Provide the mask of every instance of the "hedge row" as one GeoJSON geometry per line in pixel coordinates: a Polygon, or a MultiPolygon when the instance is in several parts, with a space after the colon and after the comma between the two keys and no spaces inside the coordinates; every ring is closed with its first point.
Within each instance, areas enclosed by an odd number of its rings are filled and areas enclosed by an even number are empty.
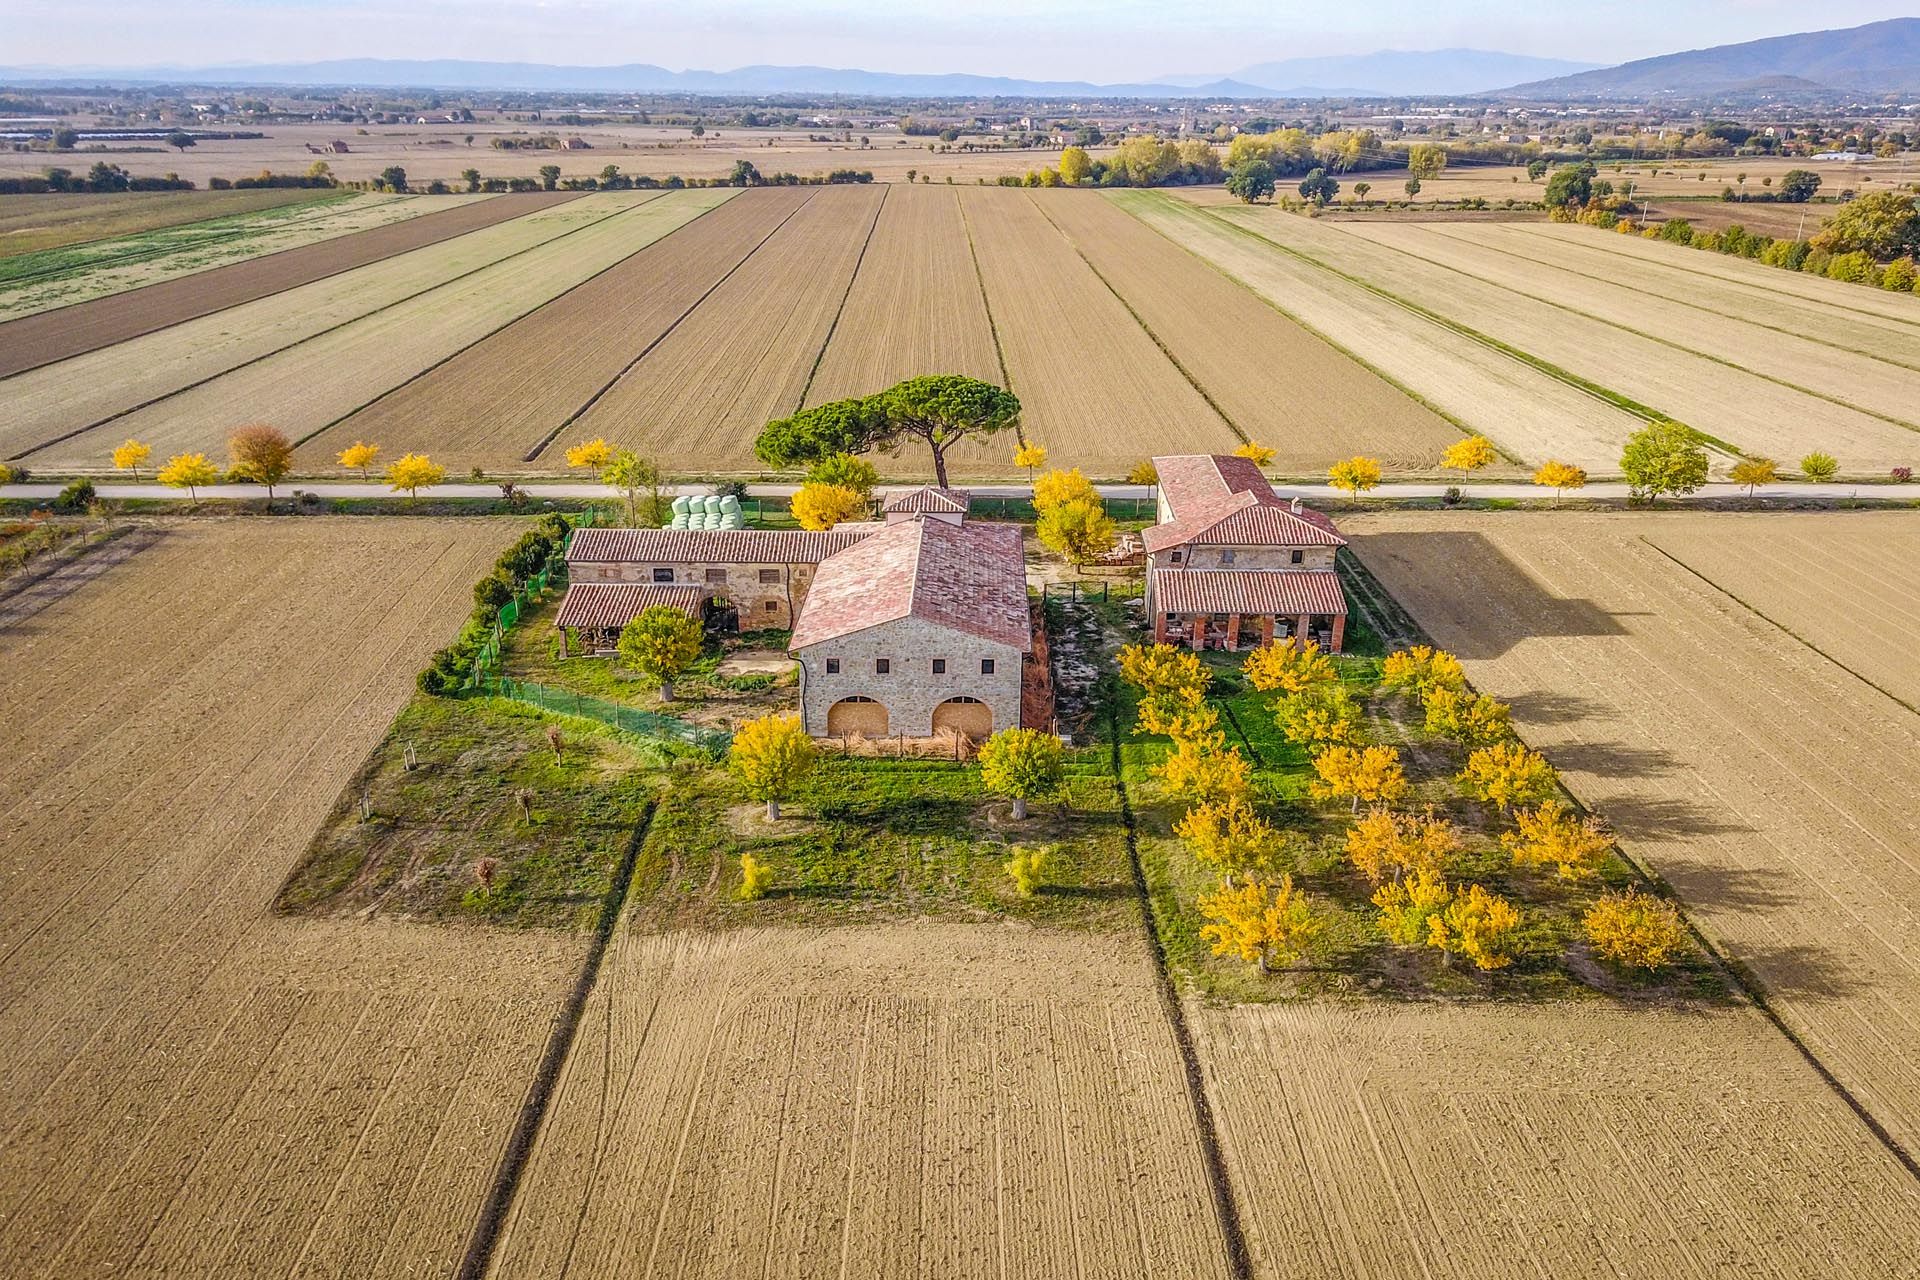
{"type": "Polygon", "coordinates": [[[564,545],[572,525],[562,513],[546,514],[501,555],[491,572],[476,583],[473,590],[474,608],[453,643],[437,652],[429,666],[416,678],[420,690],[432,696],[452,696],[464,685],[476,659],[492,635],[499,613],[527,580],[539,572],[564,545]]]}

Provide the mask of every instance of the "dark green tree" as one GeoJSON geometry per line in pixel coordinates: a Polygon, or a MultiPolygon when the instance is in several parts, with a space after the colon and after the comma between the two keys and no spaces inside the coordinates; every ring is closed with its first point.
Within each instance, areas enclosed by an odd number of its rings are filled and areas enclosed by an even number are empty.
{"type": "Polygon", "coordinates": [[[1336,197],[1340,188],[1339,182],[1333,178],[1322,168],[1315,168],[1308,173],[1299,185],[1298,189],[1301,196],[1318,204],[1324,205],[1336,197]]]}
{"type": "Polygon", "coordinates": [[[1543,199],[1548,206],[1562,206],[1586,203],[1593,193],[1592,180],[1596,170],[1592,164],[1582,164],[1565,166],[1554,171],[1547,184],[1543,199]]]}
{"type": "Polygon", "coordinates": [[[1226,181],[1226,189],[1236,197],[1249,204],[1262,199],[1272,198],[1276,190],[1276,180],[1272,166],[1263,160],[1255,159],[1236,166],[1229,174],[1226,181]]]}
{"type": "Polygon", "coordinates": [[[766,424],[755,443],[756,455],[775,467],[808,466],[840,453],[859,454],[877,449],[891,450],[910,437],[925,443],[932,454],[937,484],[948,485],[945,452],[961,439],[996,434],[1015,425],[1021,409],[1017,396],[995,385],[961,375],[944,374],[911,378],[875,395],[830,402],[766,424]]]}
{"type": "Polygon", "coordinates": [[[379,181],[387,190],[395,192],[404,192],[408,189],[407,176],[403,167],[395,165],[385,168],[379,176],[379,181]]]}
{"type": "Polygon", "coordinates": [[[166,144],[173,147],[182,152],[186,149],[196,145],[196,140],[192,135],[184,131],[173,131],[166,136],[165,140],[166,144]]]}
{"type": "Polygon", "coordinates": [[[1822,182],[1821,175],[1812,171],[1801,169],[1795,169],[1789,171],[1781,177],[1779,190],[1782,199],[1789,202],[1806,202],[1816,193],[1822,182]]]}
{"type": "Polygon", "coordinates": [[[1630,436],[1623,451],[1621,462],[1622,473],[1635,497],[1650,502],[1667,493],[1684,495],[1693,492],[1707,480],[1708,456],[1693,430],[1677,422],[1662,420],[1651,422],[1630,436]]]}

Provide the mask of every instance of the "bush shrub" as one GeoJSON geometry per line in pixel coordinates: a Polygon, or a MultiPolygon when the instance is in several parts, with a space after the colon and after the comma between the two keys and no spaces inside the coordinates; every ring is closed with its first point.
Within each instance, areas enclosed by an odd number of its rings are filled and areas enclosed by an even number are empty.
{"type": "Polygon", "coordinates": [[[85,478],[80,478],[69,483],[54,500],[53,506],[56,511],[72,513],[86,511],[96,499],[95,489],[91,481],[85,478]]]}
{"type": "Polygon", "coordinates": [[[500,609],[512,598],[518,585],[539,571],[563,545],[571,524],[562,513],[548,513],[501,555],[492,572],[474,586],[475,607],[453,643],[437,652],[415,681],[421,691],[433,696],[449,696],[458,692],[465,682],[482,647],[488,642],[500,609]]]}

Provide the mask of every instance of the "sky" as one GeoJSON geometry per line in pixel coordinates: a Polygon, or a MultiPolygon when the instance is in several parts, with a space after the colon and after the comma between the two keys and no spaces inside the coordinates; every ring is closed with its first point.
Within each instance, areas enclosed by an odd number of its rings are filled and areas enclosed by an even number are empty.
{"type": "Polygon", "coordinates": [[[916,73],[952,72],[1117,83],[1173,74],[1213,74],[1287,57],[1462,46],[1605,63],[1822,27],[1842,27],[1920,13],[1920,0],[1830,0],[1811,8],[1801,0],[1666,0],[1656,7],[1610,0],[1571,4],[1520,0],[870,0],[165,0],[0,0],[0,65],[135,66],[314,61],[342,57],[441,58],[604,65],[633,62],[716,70],[761,63],[821,65],[916,73]]]}

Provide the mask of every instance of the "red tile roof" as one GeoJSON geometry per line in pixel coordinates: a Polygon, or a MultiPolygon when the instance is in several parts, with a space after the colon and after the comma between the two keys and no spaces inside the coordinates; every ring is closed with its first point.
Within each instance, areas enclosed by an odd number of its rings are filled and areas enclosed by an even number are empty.
{"type": "Polygon", "coordinates": [[[589,527],[575,532],[566,554],[568,563],[705,563],[816,564],[872,535],[876,526],[864,526],[823,531],[747,529],[642,529],[589,527]]]}
{"type": "Polygon", "coordinates": [[[917,489],[897,494],[889,498],[883,506],[883,513],[921,513],[964,514],[970,508],[970,496],[966,491],[932,486],[923,486],[917,489]]]}
{"type": "Polygon", "coordinates": [[[1215,498],[1211,503],[1190,503],[1185,511],[1176,510],[1174,520],[1143,530],[1143,543],[1150,553],[1186,544],[1253,546],[1257,545],[1278,546],[1347,545],[1326,517],[1303,506],[1297,512],[1268,490],[1267,496],[1245,490],[1215,498]]]}
{"type": "Polygon", "coordinates": [[[1031,646],[1030,618],[1020,529],[1014,525],[917,520],[895,524],[821,563],[792,634],[790,647],[796,650],[909,616],[1026,652],[1031,646]]]}
{"type": "Polygon", "coordinates": [[[1231,455],[1177,455],[1153,458],[1161,491],[1177,519],[1188,507],[1212,503],[1240,492],[1254,492],[1267,499],[1278,500],[1267,480],[1251,460],[1231,455]]]}
{"type": "Polygon", "coordinates": [[[1165,569],[1153,571],[1154,610],[1160,613],[1237,613],[1251,615],[1342,615],[1348,612],[1337,574],[1330,570],[1195,570],[1165,569]]]}
{"type": "Polygon", "coordinates": [[[555,625],[560,627],[623,628],[650,606],[662,605],[676,609],[693,617],[699,617],[709,589],[696,585],[575,583],[569,586],[555,618],[555,625]]]}

